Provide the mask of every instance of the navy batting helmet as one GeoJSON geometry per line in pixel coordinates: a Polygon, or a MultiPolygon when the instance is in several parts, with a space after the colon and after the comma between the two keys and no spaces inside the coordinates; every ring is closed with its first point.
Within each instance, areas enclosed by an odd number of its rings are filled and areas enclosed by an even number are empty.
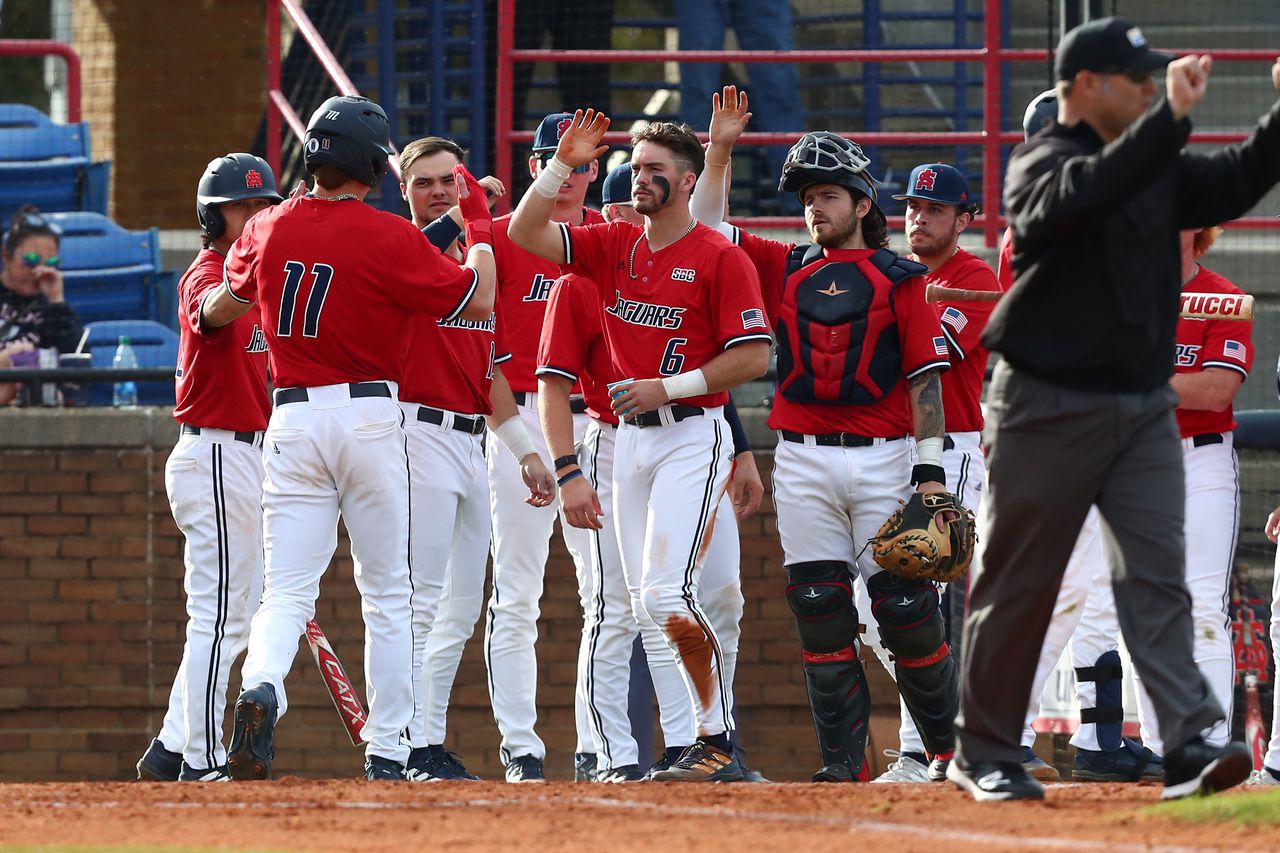
{"type": "Polygon", "coordinates": [[[247,153],[233,153],[210,161],[198,183],[196,208],[198,221],[205,236],[211,240],[216,240],[225,232],[226,222],[217,206],[224,203],[256,198],[266,198],[277,204],[281,199],[274,174],[264,159],[247,153]]]}
{"type": "Polygon", "coordinates": [[[871,199],[873,203],[877,202],[877,192],[874,185],[874,180],[869,171],[870,161],[857,143],[828,131],[818,131],[805,134],[790,150],[784,163],[779,184],[779,191],[800,193],[808,186],[815,184],[834,184],[857,190],[871,199]]]}
{"type": "Polygon", "coordinates": [[[327,99],[313,114],[307,126],[304,142],[304,162],[308,171],[313,173],[319,166],[330,165],[335,166],[366,186],[374,186],[386,172],[389,156],[392,152],[389,135],[389,124],[385,112],[377,103],[359,96],[338,96],[327,99]]]}
{"type": "Polygon", "coordinates": [[[1046,126],[1050,120],[1056,118],[1058,110],[1058,104],[1056,90],[1049,89],[1034,98],[1028,105],[1024,113],[1023,126],[1025,139],[1029,139],[1046,126]]]}

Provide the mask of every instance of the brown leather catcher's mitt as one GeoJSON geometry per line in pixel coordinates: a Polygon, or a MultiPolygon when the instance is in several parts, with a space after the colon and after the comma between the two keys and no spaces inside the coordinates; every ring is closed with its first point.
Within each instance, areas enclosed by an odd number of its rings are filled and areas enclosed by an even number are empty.
{"type": "Polygon", "coordinates": [[[882,526],[870,543],[873,559],[883,568],[907,578],[946,582],[953,581],[963,576],[972,561],[976,540],[975,517],[950,493],[917,493],[899,507],[882,526]]]}

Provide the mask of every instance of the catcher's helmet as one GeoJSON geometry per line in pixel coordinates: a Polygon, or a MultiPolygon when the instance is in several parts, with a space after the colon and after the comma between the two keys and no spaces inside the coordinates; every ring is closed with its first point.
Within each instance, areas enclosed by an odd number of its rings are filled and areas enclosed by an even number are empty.
{"type": "Polygon", "coordinates": [[[1028,105],[1024,113],[1023,122],[1024,136],[1028,140],[1046,126],[1050,120],[1056,118],[1058,110],[1058,104],[1056,90],[1050,89],[1036,96],[1028,105]]]}
{"type": "Polygon", "coordinates": [[[779,184],[779,191],[800,193],[808,186],[815,184],[834,184],[857,190],[876,203],[878,198],[873,179],[869,171],[870,161],[857,143],[828,131],[807,132],[790,150],[784,163],[779,184]]]}
{"type": "Polygon", "coordinates": [[[359,96],[335,96],[325,101],[313,114],[308,124],[304,140],[304,162],[309,173],[324,165],[332,165],[344,171],[354,179],[370,187],[374,186],[385,173],[388,166],[387,158],[392,152],[389,135],[389,124],[385,112],[377,103],[359,96]]]}
{"type": "Polygon", "coordinates": [[[274,173],[264,159],[247,153],[233,153],[210,161],[198,183],[196,208],[198,221],[205,236],[211,240],[216,240],[225,232],[226,222],[217,206],[224,203],[255,198],[265,198],[277,203],[281,201],[274,173]]]}

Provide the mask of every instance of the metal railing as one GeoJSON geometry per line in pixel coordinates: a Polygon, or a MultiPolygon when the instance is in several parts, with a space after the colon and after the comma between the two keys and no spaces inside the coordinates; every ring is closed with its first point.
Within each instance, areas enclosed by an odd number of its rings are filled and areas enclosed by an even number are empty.
{"type": "Polygon", "coordinates": [[[81,122],[82,112],[81,102],[82,98],[81,62],[78,53],[69,45],[62,42],[50,40],[0,39],[0,55],[19,56],[57,56],[65,62],[67,70],[66,92],[67,98],[67,123],[72,124],[81,122]]]}

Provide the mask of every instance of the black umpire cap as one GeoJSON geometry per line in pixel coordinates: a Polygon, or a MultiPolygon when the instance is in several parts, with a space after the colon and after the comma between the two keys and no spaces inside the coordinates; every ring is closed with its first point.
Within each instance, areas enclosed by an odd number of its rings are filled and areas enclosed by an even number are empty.
{"type": "Polygon", "coordinates": [[[1165,67],[1175,58],[1173,54],[1152,50],[1140,29],[1125,19],[1116,16],[1088,21],[1065,34],[1058,46],[1055,61],[1055,72],[1057,80],[1072,80],[1079,71],[1085,70],[1103,73],[1116,73],[1133,70],[1152,71],[1165,67]]]}

